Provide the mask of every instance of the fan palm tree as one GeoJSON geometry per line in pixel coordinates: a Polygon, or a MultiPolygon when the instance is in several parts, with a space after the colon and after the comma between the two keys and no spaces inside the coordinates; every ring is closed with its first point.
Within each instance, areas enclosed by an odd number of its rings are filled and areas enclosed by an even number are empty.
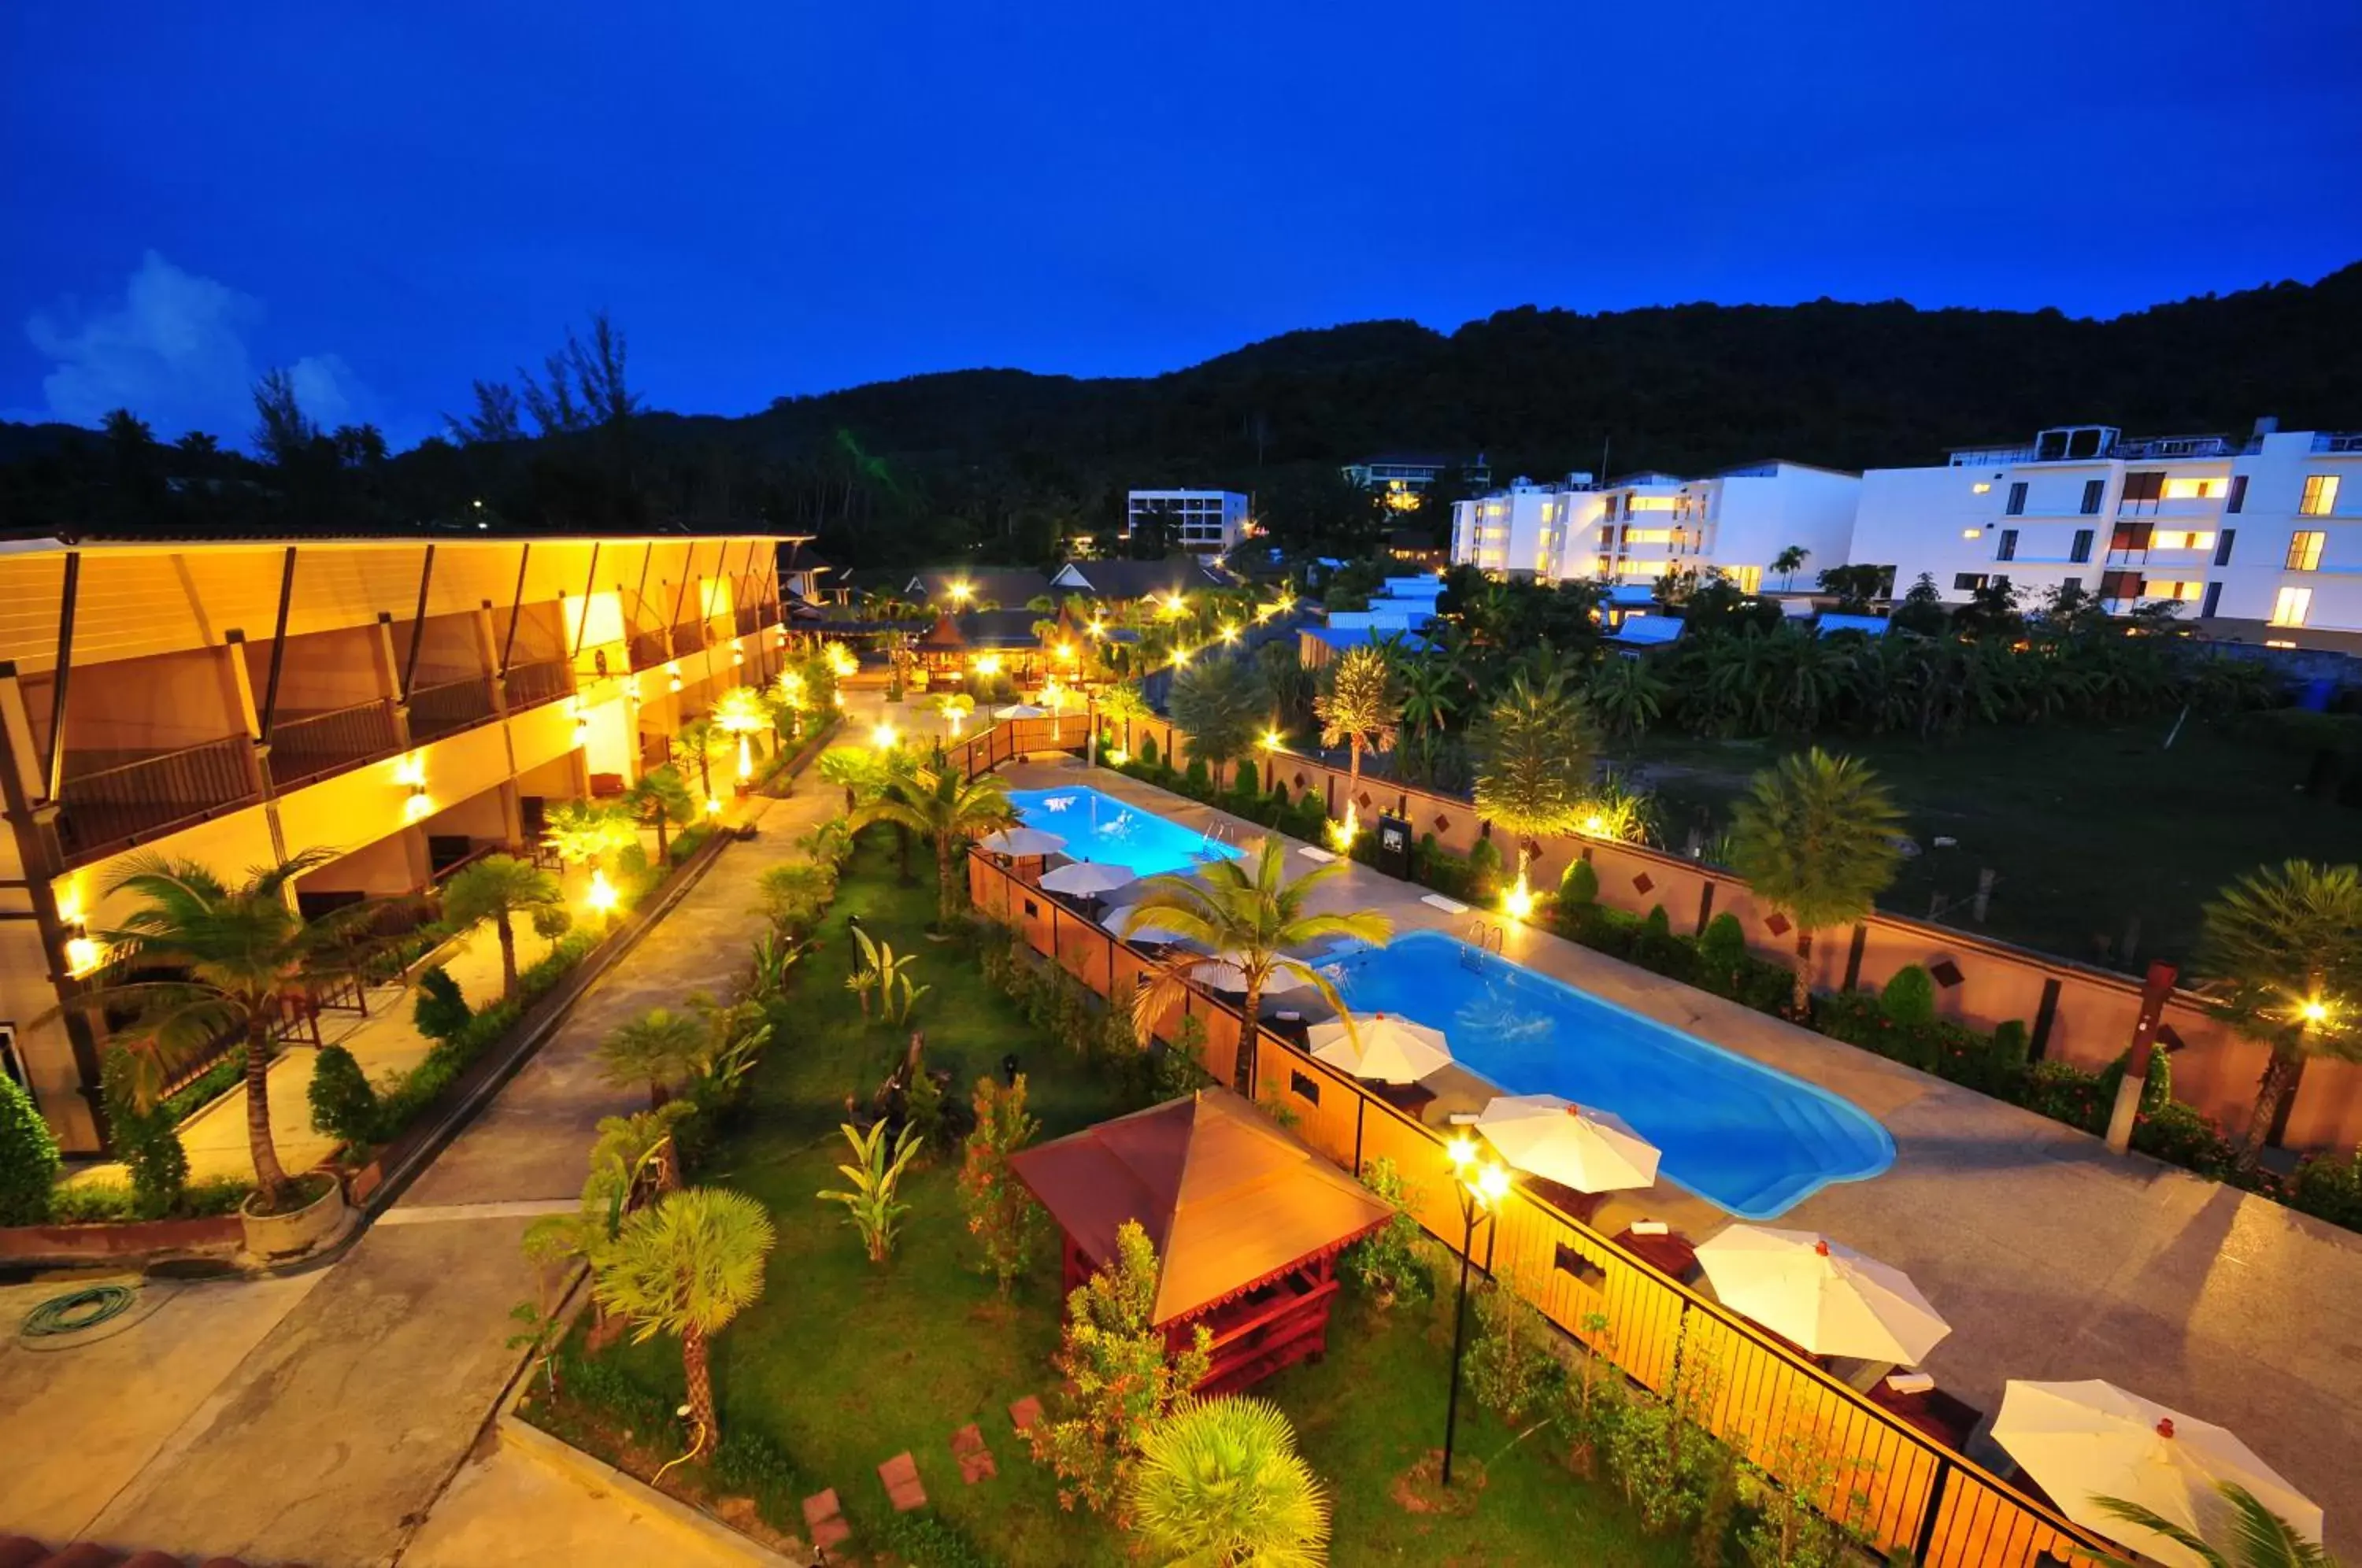
{"type": "Polygon", "coordinates": [[[1903,819],[1885,790],[1868,768],[1851,757],[1831,756],[1816,747],[1787,756],[1755,777],[1749,795],[1735,807],[1731,836],[1731,865],[1759,895],[1785,915],[1796,930],[1794,1005],[1800,1016],[1810,1004],[1810,957],[1816,931],[1858,922],[1872,911],[1876,896],[1891,883],[1901,858],[1897,840],[1903,819]]]}
{"type": "Polygon", "coordinates": [[[2317,1055],[2350,1060],[2362,1056],[2362,876],[2354,866],[2326,867],[2301,860],[2252,872],[2203,906],[2196,967],[2213,981],[2213,1010],[2268,1045],[2270,1053],[2241,1143],[2240,1167],[2252,1171],[2308,1057],[2317,1055]]]}
{"type": "Polygon", "coordinates": [[[1585,690],[1586,700],[1608,731],[1628,739],[1638,739],[1661,716],[1668,688],[1640,657],[1620,657],[1606,660],[1592,676],[1585,690]]]}
{"type": "Polygon", "coordinates": [[[1344,872],[1347,862],[1330,861],[1291,883],[1286,880],[1286,846],[1283,838],[1268,835],[1242,858],[1215,861],[1195,878],[1168,873],[1146,879],[1142,896],[1124,912],[1126,933],[1153,925],[1211,947],[1215,956],[1182,960],[1164,969],[1134,996],[1134,1026],[1142,1042],[1151,1037],[1154,1022],[1183,996],[1187,980],[1225,963],[1237,966],[1244,980],[1243,1019],[1234,1081],[1241,1092],[1253,1097],[1257,1017],[1263,992],[1273,974],[1284,973],[1305,979],[1321,999],[1341,1015],[1347,1011],[1331,981],[1313,965],[1286,951],[1330,937],[1348,937],[1377,945],[1390,939],[1392,922],[1378,913],[1319,914],[1307,912],[1308,899],[1324,882],[1344,872]]]}
{"type": "Polygon", "coordinates": [[[1107,721],[1124,725],[1124,748],[1130,749],[1130,724],[1149,716],[1153,711],[1135,682],[1120,681],[1097,695],[1098,713],[1107,721]]]}
{"type": "Polygon", "coordinates": [[[858,810],[864,799],[883,789],[888,776],[886,768],[876,751],[860,745],[833,746],[822,752],[817,763],[822,781],[843,790],[848,814],[858,810]]]}
{"type": "Polygon", "coordinates": [[[719,1440],[709,1352],[709,1339],[759,1297],[776,1231],[759,1202],[741,1193],[717,1188],[685,1188],[626,1217],[612,1245],[601,1249],[593,1281],[593,1296],[602,1307],[635,1323],[635,1343],[665,1332],[679,1339],[694,1433],[691,1456],[709,1451],[719,1440]]]}
{"type": "Polygon", "coordinates": [[[272,1031],[282,1016],[282,999],[325,980],[358,974],[366,959],[364,935],[384,903],[368,900],[308,922],[294,910],[289,894],[297,878],[337,858],[334,849],[314,847],[227,884],[196,863],[146,854],[133,858],[104,888],[105,900],[128,895],[139,901],[114,928],[93,933],[112,950],[118,970],[179,969],[184,977],[95,986],[70,1004],[87,1012],[131,1011],[134,1021],[114,1031],[116,1042],[131,1053],[145,1095],[178,1068],[226,1038],[243,1043],[248,1143],[258,1187],[267,1206],[280,1209],[291,1197],[291,1183],[274,1148],[268,1086],[272,1031]]]}
{"type": "Polygon", "coordinates": [[[948,767],[933,776],[932,784],[921,778],[896,781],[875,801],[855,812],[850,823],[855,834],[874,822],[888,821],[927,837],[934,845],[938,865],[939,889],[938,931],[949,931],[957,921],[962,904],[958,877],[959,856],[974,840],[996,830],[1018,825],[1019,817],[1000,778],[988,773],[969,780],[948,767]]]}
{"type": "Polygon", "coordinates": [[[1399,668],[1402,694],[1401,714],[1403,723],[1416,734],[1428,734],[1441,730],[1459,708],[1459,697],[1466,690],[1466,678],[1454,658],[1440,650],[1405,659],[1399,668]]]}
{"type": "Polygon", "coordinates": [[[1325,1562],[1330,1528],[1330,1505],[1309,1466],[1297,1452],[1295,1435],[1285,1414],[1269,1402],[1242,1397],[1183,1400],[1146,1435],[1130,1483],[1130,1503],[1138,1529],[1161,1561],[1219,1568],[1309,1568],[1325,1562]]]}
{"type": "Polygon", "coordinates": [[[622,800],[625,807],[638,822],[653,825],[657,835],[659,861],[668,857],[669,828],[688,824],[695,815],[695,802],[679,770],[669,764],[646,772],[625,792],[622,800]]]}
{"type": "Polygon", "coordinates": [[[649,1010],[612,1032],[601,1043],[597,1053],[603,1080],[617,1088],[644,1083],[648,1087],[651,1109],[663,1106],[671,1086],[681,1082],[701,1070],[711,1056],[712,1043],[704,1021],[692,1014],[659,1008],[649,1010]]]}
{"type": "Polygon", "coordinates": [[[578,800],[563,801],[550,811],[545,820],[544,840],[568,863],[596,868],[605,852],[636,842],[629,822],[614,808],[604,803],[578,800]]]}
{"type": "Polygon", "coordinates": [[[1363,646],[1351,649],[1330,666],[1324,690],[1313,699],[1313,709],[1320,723],[1320,742],[1325,746],[1347,745],[1349,752],[1349,801],[1357,798],[1363,750],[1390,750],[1402,721],[1403,702],[1391,663],[1380,648],[1363,646]]]}
{"type": "Polygon", "coordinates": [[[494,924],[501,955],[504,999],[513,996],[519,979],[513,918],[522,915],[530,918],[542,910],[562,907],[563,896],[556,876],[507,855],[492,855],[462,868],[449,878],[443,889],[443,917],[456,933],[469,932],[488,920],[494,924]]]}
{"type": "MultiPolygon", "coordinates": [[[[2219,1545],[2139,1504],[2103,1496],[2092,1500],[2114,1517],[2172,1540],[2190,1551],[2208,1568],[2337,1568],[2334,1559],[2238,1483],[2224,1482],[2217,1488],[2230,1509],[2226,1541],[2219,1545]]],[[[2110,1568],[2137,1568],[2126,1559],[2103,1559],[2110,1568]]]]}
{"type": "Polygon", "coordinates": [[[1267,695],[1253,668],[1241,659],[1216,657],[1183,669],[1174,679],[1167,701],[1175,723],[1187,734],[1190,756],[1208,761],[1215,788],[1221,787],[1223,767],[1251,749],[1267,695]]]}
{"type": "Polygon", "coordinates": [[[1521,889],[1526,876],[1528,841],[1572,831],[1582,821],[1594,763],[1586,712],[1557,672],[1536,684],[1521,672],[1480,718],[1470,739],[1478,762],[1473,800],[1480,816],[1508,831],[1518,843],[1518,878],[1521,889]]]}
{"type": "Polygon", "coordinates": [[[723,741],[723,732],[710,715],[690,719],[682,726],[674,739],[673,754],[677,763],[693,759],[699,770],[701,792],[710,799],[713,792],[711,778],[711,758],[715,749],[723,741]]]}

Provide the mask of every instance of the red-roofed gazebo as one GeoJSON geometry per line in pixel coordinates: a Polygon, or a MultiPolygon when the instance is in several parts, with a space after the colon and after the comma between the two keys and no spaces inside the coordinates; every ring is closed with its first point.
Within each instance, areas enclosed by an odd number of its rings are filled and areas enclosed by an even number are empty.
{"type": "Polygon", "coordinates": [[[1011,1167],[1058,1223],[1063,1234],[1065,1287],[1071,1292],[1114,1255],[1117,1229],[1127,1220],[1141,1223],[1157,1252],[1160,1267],[1153,1320],[1178,1347],[1199,1322],[1213,1334],[1213,1362],[1201,1391],[1233,1392],[1324,1349],[1338,1252],[1389,1220],[1392,1207],[1262,1116],[1231,1089],[1214,1088],[1104,1123],[1011,1156],[1011,1167]]]}

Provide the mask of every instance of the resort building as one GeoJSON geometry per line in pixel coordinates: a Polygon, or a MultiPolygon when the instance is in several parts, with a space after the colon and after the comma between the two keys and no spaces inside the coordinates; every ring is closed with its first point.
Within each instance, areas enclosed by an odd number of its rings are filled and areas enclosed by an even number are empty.
{"type": "Polygon", "coordinates": [[[1129,491],[1124,537],[1130,541],[1149,531],[1160,532],[1164,547],[1206,554],[1226,553],[1252,532],[1250,498],[1242,492],[1214,490],[1173,489],[1129,491]]]}
{"type": "Polygon", "coordinates": [[[767,682],[785,645],[776,536],[701,537],[185,541],[27,537],[0,546],[0,1065],[18,1076],[69,1152],[99,1149],[98,1086],[106,1021],[60,1008],[108,964],[99,933],[126,912],[105,890],[137,855],[190,860],[230,878],[311,847],[339,852],[295,885],[298,906],[317,912],[364,898],[419,891],[477,855],[536,840],[545,802],[621,790],[668,757],[671,735],[730,686],[767,682]]]}
{"type": "Polygon", "coordinates": [[[1479,452],[1473,460],[1429,453],[1385,453],[1341,468],[1341,475],[1362,490],[1382,492],[1397,511],[1415,507],[1420,496],[1448,474],[1457,471],[1467,485],[1479,488],[1490,485],[1490,469],[1485,454],[1479,452]]]}
{"type": "Polygon", "coordinates": [[[1584,472],[1547,485],[1519,478],[1508,489],[1455,503],[1451,559],[1486,570],[1548,580],[1593,580],[1615,583],[1652,582],[1671,571],[1717,572],[1749,593],[1794,586],[1772,564],[1792,547],[1806,552],[1807,563],[1797,575],[1807,585],[1818,569],[1845,562],[1861,482],[1858,475],[1772,458],[1695,479],[1654,472],[1628,475],[1600,485],[1584,472]]]}
{"type": "Polygon", "coordinates": [[[1128,560],[1069,561],[1050,578],[1051,591],[1062,600],[1070,593],[1114,603],[1148,599],[1166,600],[1235,584],[1212,568],[1200,557],[1189,555],[1155,561],[1128,560]]]}
{"type": "Polygon", "coordinates": [[[930,608],[960,612],[976,608],[1022,609],[1031,601],[1050,592],[1050,578],[1038,570],[1020,568],[950,567],[923,569],[911,575],[901,590],[906,597],[930,608]]]}
{"type": "Polygon", "coordinates": [[[2362,530],[2337,526],[2362,519],[2362,435],[2280,431],[2264,419],[2247,439],[2214,435],[2130,439],[2108,426],[2055,427],[2023,446],[1955,449],[1943,466],[1866,472],[1850,549],[1853,562],[1893,566],[1897,595],[1925,573],[1948,601],[1964,602],[1988,582],[2006,580],[2027,609],[2062,585],[2094,595],[2114,613],[2170,601],[2211,635],[2283,645],[2362,649],[2362,530]]]}

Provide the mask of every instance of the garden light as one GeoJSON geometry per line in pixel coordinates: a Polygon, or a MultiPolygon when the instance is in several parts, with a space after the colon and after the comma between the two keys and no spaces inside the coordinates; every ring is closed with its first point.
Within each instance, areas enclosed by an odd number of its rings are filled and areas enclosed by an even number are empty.
{"type": "Polygon", "coordinates": [[[1476,1158],[1476,1149],[1473,1136],[1463,1132],[1451,1139],[1446,1145],[1446,1152],[1456,1171],[1464,1169],[1476,1158]]]}
{"type": "Polygon", "coordinates": [[[824,654],[833,673],[840,678],[848,678],[857,673],[859,668],[859,659],[844,643],[833,641],[825,645],[824,654]]]}
{"type": "Polygon", "coordinates": [[[973,585],[962,580],[948,584],[948,591],[955,603],[966,604],[972,597],[974,592],[973,585]]]}
{"type": "Polygon", "coordinates": [[[1096,638],[1103,638],[1105,635],[1105,624],[1103,620],[1096,617],[1089,622],[1087,628],[1089,635],[1096,638]]]}
{"type": "Polygon", "coordinates": [[[1106,754],[1106,760],[1109,766],[1120,768],[1131,760],[1129,752],[1120,748],[1109,750],[1106,754]]]}
{"type": "Polygon", "coordinates": [[[1480,1171],[1473,1185],[1480,1201],[1489,1204],[1497,1204],[1507,1193],[1510,1184],[1507,1170],[1500,1165],[1488,1162],[1480,1171]]]}
{"type": "Polygon", "coordinates": [[[100,968],[104,965],[105,950],[100,943],[83,934],[69,938],[63,946],[69,975],[75,978],[82,978],[100,968]]]}
{"type": "Polygon", "coordinates": [[[1076,651],[1071,643],[1062,642],[1056,646],[1055,656],[1060,662],[1072,663],[1076,661],[1076,651]]]}
{"type": "Polygon", "coordinates": [[[1174,651],[1172,657],[1172,665],[1175,668],[1186,667],[1190,657],[1190,650],[1184,648],[1180,648],[1174,651]]]}
{"type": "Polygon", "coordinates": [[[1605,831],[1606,823],[1604,817],[1600,813],[1593,812],[1585,817],[1582,825],[1582,831],[1586,834],[1596,836],[1605,831]]]}
{"type": "Polygon", "coordinates": [[[1237,625],[1226,622],[1220,628],[1220,635],[1222,641],[1226,643],[1235,643],[1240,634],[1237,625]]]}
{"type": "Polygon", "coordinates": [[[743,733],[739,737],[737,752],[737,777],[742,783],[751,780],[753,770],[750,738],[743,733]]]}
{"type": "Polygon", "coordinates": [[[1522,922],[1529,918],[1534,909],[1534,899],[1525,874],[1521,871],[1515,884],[1504,896],[1504,911],[1510,918],[1522,922]]]}
{"type": "Polygon", "coordinates": [[[898,733],[890,723],[881,722],[871,732],[870,739],[872,745],[880,750],[890,749],[898,744],[898,733]]]}
{"type": "Polygon", "coordinates": [[[723,812],[723,808],[721,800],[714,796],[710,796],[706,799],[704,810],[709,817],[719,817],[723,812]]]}
{"type": "Polygon", "coordinates": [[[585,896],[586,906],[594,912],[603,916],[612,914],[620,900],[617,891],[607,879],[602,869],[594,869],[590,886],[585,896]]]}
{"type": "Polygon", "coordinates": [[[2331,1010],[2319,998],[2307,999],[2299,1009],[2300,1015],[2305,1022],[2314,1024],[2325,1021],[2331,1010]]]}
{"type": "Polygon", "coordinates": [[[1269,753],[1282,749],[1286,739],[1276,728],[1266,729],[1259,743],[1260,746],[1269,753]]]}
{"type": "Polygon", "coordinates": [[[977,655],[974,661],[974,668],[977,673],[988,676],[999,674],[1002,668],[1002,662],[999,655],[977,655]]]}
{"type": "Polygon", "coordinates": [[[1329,830],[1330,840],[1339,852],[1349,852],[1358,834],[1357,808],[1353,802],[1349,801],[1347,813],[1341,821],[1330,823],[1329,830]]]}

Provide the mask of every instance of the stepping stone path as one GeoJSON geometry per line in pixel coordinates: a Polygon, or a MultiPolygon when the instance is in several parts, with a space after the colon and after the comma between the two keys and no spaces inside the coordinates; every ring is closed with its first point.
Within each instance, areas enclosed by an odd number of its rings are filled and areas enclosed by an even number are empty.
{"type": "Polygon", "coordinates": [[[928,1499],[922,1485],[913,1456],[907,1451],[877,1466],[879,1476],[887,1490],[890,1501],[897,1511],[908,1512],[926,1506],[928,1499]]]}
{"type": "Polygon", "coordinates": [[[972,1422],[953,1435],[950,1447],[957,1461],[965,1483],[972,1485],[980,1480],[997,1475],[997,1465],[977,1424],[972,1422]]]}
{"type": "Polygon", "coordinates": [[[850,1538],[850,1527],[843,1518],[840,1501],[834,1488],[830,1488],[803,1500],[802,1507],[809,1538],[815,1548],[824,1551],[833,1549],[850,1538]]]}
{"type": "Polygon", "coordinates": [[[1009,1412],[1013,1426],[1020,1434],[1028,1433],[1043,1416],[1043,1407],[1037,1397],[1028,1395],[1009,1406],[1009,1412]]]}

